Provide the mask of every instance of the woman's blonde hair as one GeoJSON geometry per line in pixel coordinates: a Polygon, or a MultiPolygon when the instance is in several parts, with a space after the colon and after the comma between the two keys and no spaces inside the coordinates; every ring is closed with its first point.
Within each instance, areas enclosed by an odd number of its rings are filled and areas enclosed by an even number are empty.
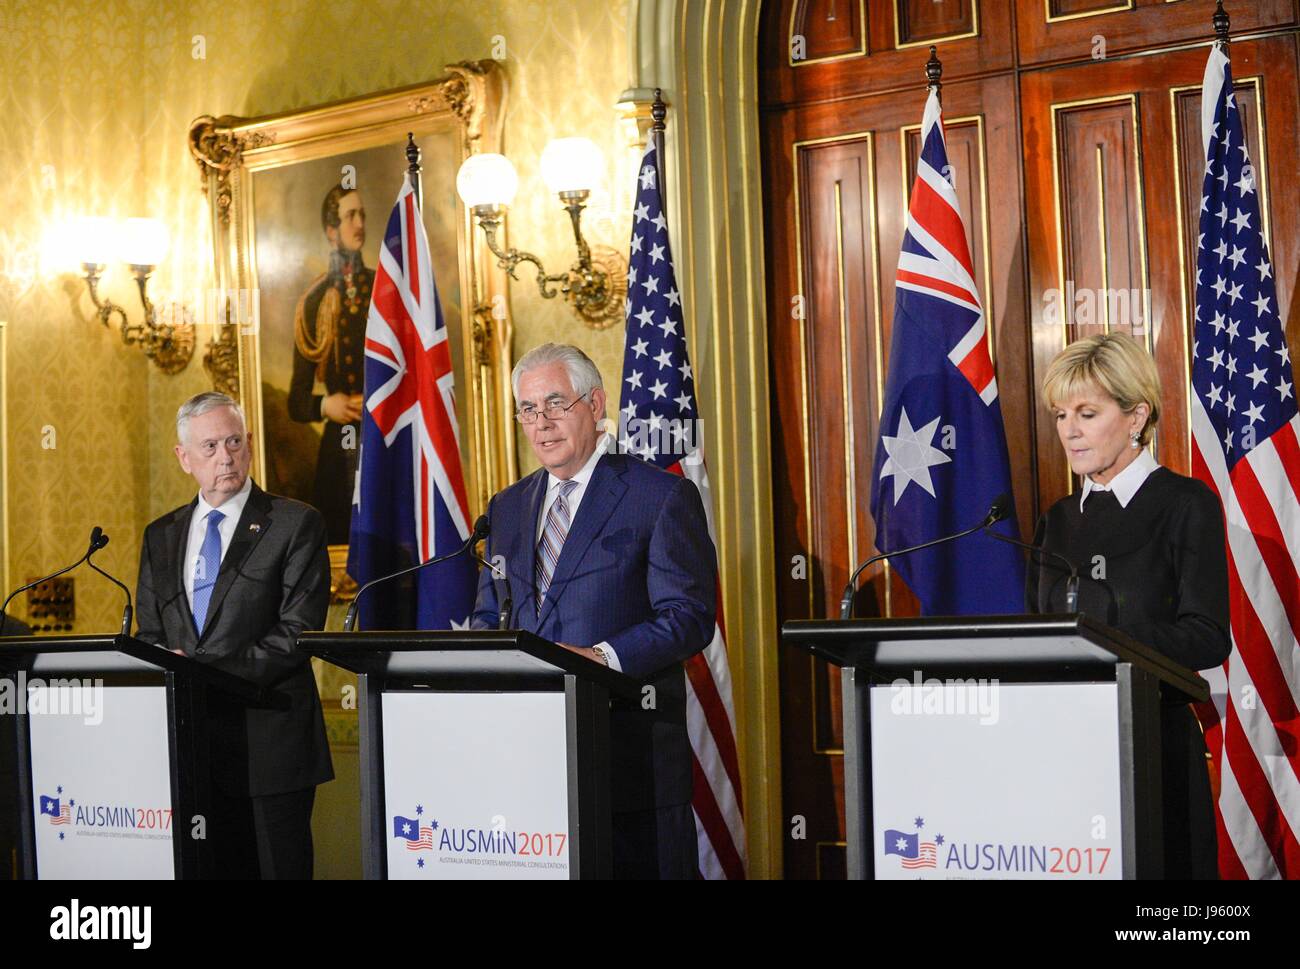
{"type": "Polygon", "coordinates": [[[1042,389],[1043,402],[1050,408],[1095,388],[1105,393],[1117,402],[1123,412],[1132,413],[1139,404],[1148,404],[1149,413],[1139,439],[1143,447],[1150,442],[1159,418],[1161,393],[1160,381],[1154,360],[1141,344],[1129,336],[1112,333],[1085,338],[1070,344],[1053,359],[1047,370],[1042,389]]]}

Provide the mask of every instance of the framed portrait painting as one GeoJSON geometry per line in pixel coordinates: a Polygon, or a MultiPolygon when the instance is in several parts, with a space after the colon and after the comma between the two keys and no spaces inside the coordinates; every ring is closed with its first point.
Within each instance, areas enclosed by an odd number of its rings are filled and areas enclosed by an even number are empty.
{"type": "Polygon", "coordinates": [[[337,592],[346,593],[350,583],[344,572],[360,437],[365,332],[382,234],[405,178],[417,181],[433,271],[452,352],[458,422],[472,517],[484,509],[490,496],[517,476],[509,382],[510,323],[505,279],[456,195],[455,178],[461,162],[473,152],[497,150],[504,86],[498,66],[489,61],[449,66],[447,75],[433,82],[281,115],[253,119],[199,117],[189,131],[191,150],[203,170],[212,219],[218,292],[223,293],[223,320],[204,360],[215,386],[239,398],[248,416],[255,476],[268,490],[316,505],[326,520],[337,592]]]}

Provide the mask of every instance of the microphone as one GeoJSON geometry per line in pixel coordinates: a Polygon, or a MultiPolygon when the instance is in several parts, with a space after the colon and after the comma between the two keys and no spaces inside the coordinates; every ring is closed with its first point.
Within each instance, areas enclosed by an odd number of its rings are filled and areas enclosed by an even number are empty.
{"type": "Polygon", "coordinates": [[[472,557],[480,564],[491,572],[494,583],[504,583],[504,597],[500,598],[498,630],[507,630],[513,613],[513,603],[510,593],[510,586],[503,571],[477,554],[472,557]]]}
{"type": "Polygon", "coordinates": [[[487,516],[482,514],[475,522],[473,531],[466,542],[454,552],[425,561],[391,574],[379,577],[368,582],[359,589],[349,605],[344,622],[344,632],[354,631],[359,600],[364,593],[376,585],[398,578],[426,567],[444,562],[468,552],[476,544],[487,536],[490,528],[487,516]]]}
{"type": "Polygon", "coordinates": [[[71,571],[89,559],[92,554],[107,543],[108,539],[104,536],[101,528],[97,526],[92,530],[90,543],[86,553],[73,564],[44,577],[40,578],[18,588],[11,592],[0,607],[0,636],[3,632],[7,611],[7,607],[14,597],[25,591],[29,590],[42,583],[71,571]]]}
{"type": "MultiPolygon", "coordinates": [[[[1033,553],[1046,554],[1063,562],[1069,574],[1067,581],[1066,600],[1066,611],[1070,613],[1078,612],[1078,599],[1080,579],[1077,567],[1067,558],[1063,555],[1054,551],[1019,541],[993,531],[986,531],[987,535],[996,539],[1029,551],[1033,553]]],[[[990,526],[996,522],[989,522],[990,526]]],[[[1005,513],[1002,517],[1008,517],[1005,513]]]]}
{"type": "Polygon", "coordinates": [[[1010,495],[1004,493],[995,500],[983,520],[975,526],[956,533],[913,546],[875,555],[860,565],[852,574],[843,592],[840,607],[840,620],[852,619],[853,600],[859,575],[872,564],[895,555],[902,555],[921,550],[958,539],[982,530],[1007,516],[1010,503],[1010,495]]]}
{"type": "Polygon", "coordinates": [[[94,553],[108,544],[109,539],[97,525],[92,532],[90,551],[87,555],[86,562],[94,570],[108,579],[119,587],[125,593],[127,601],[123,613],[121,634],[125,636],[130,635],[130,628],[133,615],[132,597],[128,588],[115,577],[106,572],[95,564],[92,557],[94,553]]]}

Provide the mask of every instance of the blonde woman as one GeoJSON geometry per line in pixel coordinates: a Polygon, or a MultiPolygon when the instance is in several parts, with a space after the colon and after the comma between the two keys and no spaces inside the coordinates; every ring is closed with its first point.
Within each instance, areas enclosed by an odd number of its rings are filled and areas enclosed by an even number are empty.
{"type": "MultiPolygon", "coordinates": [[[[1050,364],[1041,390],[1073,472],[1081,477],[1079,490],[1054,504],[1038,523],[1034,544],[1064,556],[1080,570],[1079,610],[1116,628],[1192,670],[1210,669],[1226,661],[1230,650],[1228,589],[1223,513],[1216,495],[1204,484],[1160,466],[1147,448],[1161,412],[1161,387],[1154,361],[1137,340],[1109,333],[1077,341],[1061,352],[1050,364]]],[[[1217,878],[1214,816],[1202,732],[1186,703],[1162,707],[1162,739],[1165,878],[1217,878]]],[[[1027,581],[1028,608],[1034,613],[1064,613],[1068,576],[1045,555],[1031,564],[1027,581]]]]}

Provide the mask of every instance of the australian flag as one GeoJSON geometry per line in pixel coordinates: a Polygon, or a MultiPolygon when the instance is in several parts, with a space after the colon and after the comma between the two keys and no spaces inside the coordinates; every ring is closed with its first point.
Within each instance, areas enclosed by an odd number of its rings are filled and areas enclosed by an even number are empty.
{"type": "MultiPolygon", "coordinates": [[[[918,544],[977,525],[998,496],[1011,491],[1008,454],[984,315],[946,151],[938,94],[931,90],[922,125],[922,146],[899,262],[889,368],[873,475],[872,511],[877,527],[876,546],[883,552],[918,544]]],[[[1024,567],[1020,551],[980,533],[890,561],[920,601],[925,615],[1007,614],[1024,612],[1024,567]]],[[[1012,519],[997,526],[1005,535],[1018,536],[1012,519]]]]}
{"type": "MultiPolygon", "coordinates": [[[[362,417],[361,448],[351,528],[348,571],[358,584],[458,549],[471,533],[456,417],[451,351],[434,280],[427,239],[409,178],[400,192],[384,233],[365,336],[365,405],[362,417]]],[[[476,577],[472,559],[464,556],[374,589],[361,600],[361,628],[374,629],[465,627],[474,602],[476,577]]]]}
{"type": "Polygon", "coordinates": [[[919,854],[919,835],[914,833],[908,833],[892,829],[887,829],[884,834],[884,851],[886,855],[895,854],[905,858],[917,858],[919,854]]]}

